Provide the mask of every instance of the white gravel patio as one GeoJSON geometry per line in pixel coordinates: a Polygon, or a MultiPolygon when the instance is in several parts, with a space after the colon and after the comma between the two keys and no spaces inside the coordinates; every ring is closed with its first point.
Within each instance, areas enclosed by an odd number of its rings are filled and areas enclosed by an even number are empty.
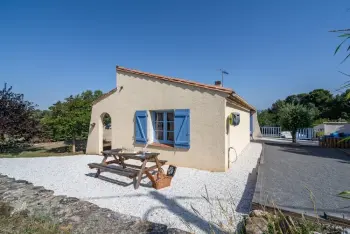
{"type": "Polygon", "coordinates": [[[89,201],[103,207],[122,213],[140,217],[147,220],[165,224],[169,226],[197,233],[208,233],[208,221],[221,221],[226,224],[228,219],[223,213],[217,201],[219,200],[223,207],[230,207],[227,213],[232,215],[232,206],[236,217],[230,226],[235,227],[241,219],[243,214],[248,214],[255,186],[255,180],[252,171],[256,166],[263,146],[258,143],[250,143],[226,173],[216,173],[186,168],[178,168],[170,187],[158,191],[150,187],[150,183],[147,178],[142,181],[139,189],[135,191],[131,179],[104,172],[102,173],[99,179],[93,177],[95,171],[88,168],[88,163],[101,161],[101,156],[91,155],[68,156],[64,157],[30,158],[6,158],[0,159],[0,173],[12,177],[29,181],[36,185],[55,191],[55,195],[66,195],[89,201]],[[204,197],[206,193],[207,188],[209,196],[213,202],[211,207],[204,197]]]}

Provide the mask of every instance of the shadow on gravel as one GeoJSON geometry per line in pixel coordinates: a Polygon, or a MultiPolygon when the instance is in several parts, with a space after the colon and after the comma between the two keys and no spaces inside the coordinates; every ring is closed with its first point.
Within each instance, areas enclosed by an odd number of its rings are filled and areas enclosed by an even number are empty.
{"type": "Polygon", "coordinates": [[[155,191],[151,191],[149,194],[155,199],[161,202],[165,207],[161,206],[157,207],[153,207],[147,211],[143,217],[143,219],[148,220],[148,217],[157,210],[162,209],[166,209],[170,211],[177,216],[180,217],[184,224],[190,229],[191,229],[191,225],[196,227],[206,233],[223,233],[219,228],[213,225],[210,225],[209,222],[198,215],[193,211],[188,210],[177,202],[176,199],[168,199],[167,197],[160,193],[155,191]]]}
{"type": "Polygon", "coordinates": [[[246,185],[242,196],[236,208],[236,212],[248,214],[250,212],[251,206],[253,199],[257,181],[257,173],[258,163],[257,165],[252,171],[249,175],[247,179],[246,185]]]}
{"type": "MultiPolygon", "coordinates": [[[[125,183],[127,182],[119,181],[108,177],[102,176],[104,175],[100,175],[95,179],[98,179],[111,183],[121,186],[125,187],[129,186],[133,186],[135,181],[131,181],[130,183],[125,183]]],[[[140,186],[143,187],[147,187],[151,188],[153,186],[149,183],[145,184],[146,183],[140,183],[140,186]]],[[[95,173],[87,173],[86,176],[95,178],[95,173]]],[[[144,179],[148,176],[143,176],[142,179],[144,179]]]]}
{"type": "Polygon", "coordinates": [[[342,161],[338,160],[339,163],[348,164],[350,164],[350,161],[342,161]]]}

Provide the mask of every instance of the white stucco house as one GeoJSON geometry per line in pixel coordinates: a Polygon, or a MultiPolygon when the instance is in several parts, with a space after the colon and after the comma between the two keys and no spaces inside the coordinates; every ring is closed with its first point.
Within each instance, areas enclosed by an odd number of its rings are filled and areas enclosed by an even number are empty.
{"type": "Polygon", "coordinates": [[[318,125],[314,127],[314,131],[317,132],[324,132],[324,135],[329,135],[336,132],[341,133],[350,134],[350,123],[346,122],[325,122],[323,123],[318,125]]]}
{"type": "MultiPolygon", "coordinates": [[[[219,86],[202,84],[197,82],[139,71],[117,66],[116,71],[117,86],[94,102],[92,109],[89,135],[86,150],[86,154],[100,154],[103,148],[103,128],[102,118],[106,112],[111,116],[111,140],[112,148],[118,148],[123,147],[141,149],[147,144],[147,150],[160,152],[160,159],[167,160],[169,164],[213,171],[226,171],[229,167],[230,161],[234,160],[250,142],[250,134],[256,119],[256,109],[231,89],[219,86]],[[228,120],[233,112],[240,115],[240,121],[238,125],[230,125],[228,120]]],[[[258,125],[254,129],[259,129],[258,125]]]]}

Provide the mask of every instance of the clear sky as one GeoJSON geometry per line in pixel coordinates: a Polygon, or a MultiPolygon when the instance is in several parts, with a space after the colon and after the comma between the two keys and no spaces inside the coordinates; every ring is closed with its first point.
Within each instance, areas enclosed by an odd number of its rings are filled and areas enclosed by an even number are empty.
{"type": "Polygon", "coordinates": [[[71,94],[77,94],[87,89],[107,91],[115,87],[115,65],[120,65],[145,71],[188,79],[211,84],[220,77],[219,68],[224,68],[231,74],[225,78],[225,86],[232,88],[253,105],[260,109],[268,107],[278,98],[284,98],[290,94],[310,91],[315,88],[335,89],[348,79],[336,71],[350,72],[350,61],[341,65],[342,55],[333,56],[334,49],[341,40],[328,31],[333,29],[350,28],[350,2],[345,0],[340,1],[300,0],[286,1],[274,0],[236,1],[230,0],[215,1],[193,0],[87,1],[69,0],[52,1],[2,0],[0,5],[0,84],[6,82],[13,87],[16,92],[24,93],[26,98],[36,103],[43,109],[71,94]]]}

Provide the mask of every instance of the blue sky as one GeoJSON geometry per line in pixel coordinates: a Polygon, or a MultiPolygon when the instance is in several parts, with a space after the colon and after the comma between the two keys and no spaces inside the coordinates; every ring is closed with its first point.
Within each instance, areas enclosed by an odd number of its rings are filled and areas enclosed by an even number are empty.
{"type": "Polygon", "coordinates": [[[350,72],[349,66],[350,61],[341,65],[342,55],[333,56],[334,49],[341,40],[328,31],[334,29],[349,28],[350,10],[350,3],[344,0],[334,1],[299,0],[289,1],[248,1],[187,1],[183,0],[169,1],[77,1],[12,1],[0,1],[0,83],[6,82],[13,87],[16,92],[24,93],[26,98],[36,103],[43,109],[71,94],[77,94],[87,89],[107,91],[115,87],[115,65],[120,65],[145,71],[188,79],[206,83],[212,83],[221,77],[218,68],[224,68],[231,74],[225,78],[225,86],[232,88],[253,105],[260,109],[270,106],[276,99],[283,98],[290,94],[310,91],[316,88],[335,89],[348,79],[336,71],[350,72]]]}

